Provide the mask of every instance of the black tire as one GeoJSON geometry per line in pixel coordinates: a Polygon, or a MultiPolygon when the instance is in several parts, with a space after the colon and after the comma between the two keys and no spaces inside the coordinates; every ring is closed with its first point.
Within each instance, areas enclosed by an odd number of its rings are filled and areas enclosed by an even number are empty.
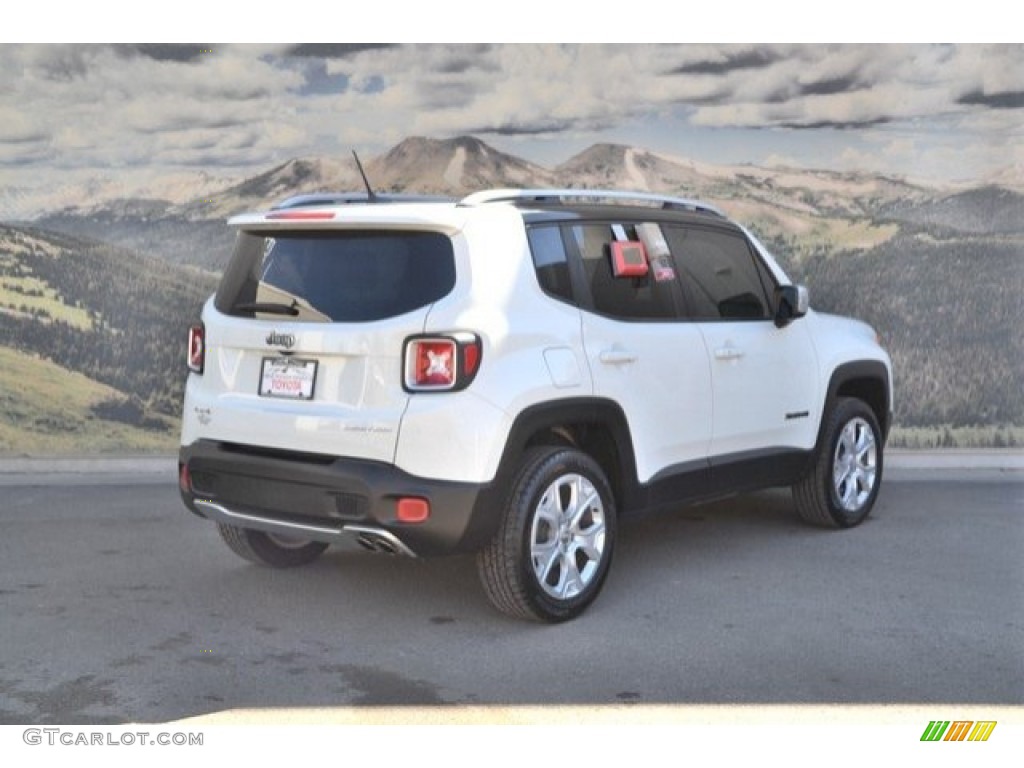
{"type": "Polygon", "coordinates": [[[867,404],[856,398],[840,398],[828,416],[819,451],[812,470],[792,488],[797,512],[805,522],[821,527],[836,528],[850,528],[863,522],[871,512],[880,488],[883,466],[883,439],[875,414],[867,404]]]}
{"type": "Polygon", "coordinates": [[[287,538],[255,530],[217,523],[219,533],[230,549],[244,559],[261,565],[278,568],[289,568],[308,564],[318,558],[329,547],[326,543],[287,538]]]}
{"type": "Polygon", "coordinates": [[[596,598],[602,587],[610,566],[616,533],[616,509],[610,486],[600,466],[589,456],[573,448],[547,446],[530,449],[523,456],[502,515],[501,526],[494,538],[478,555],[477,563],[481,581],[488,598],[498,610],[515,617],[556,623],[575,618],[596,598]],[[573,504],[585,493],[589,502],[581,509],[573,504]]]}

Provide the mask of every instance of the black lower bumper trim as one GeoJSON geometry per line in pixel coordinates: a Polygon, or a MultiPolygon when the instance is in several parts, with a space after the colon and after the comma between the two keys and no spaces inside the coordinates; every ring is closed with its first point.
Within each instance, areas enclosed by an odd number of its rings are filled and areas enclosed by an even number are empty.
{"type": "Polygon", "coordinates": [[[181,491],[184,504],[196,514],[230,524],[282,533],[301,533],[311,540],[332,542],[364,529],[379,531],[385,538],[392,537],[411,553],[423,556],[472,551],[482,546],[497,527],[497,520],[486,500],[488,485],[442,481],[413,476],[389,464],[352,458],[315,456],[262,449],[245,450],[244,446],[201,440],[180,449],[179,462],[188,468],[191,489],[181,491]],[[427,498],[431,511],[429,519],[414,525],[397,520],[397,500],[403,497],[427,498]]]}

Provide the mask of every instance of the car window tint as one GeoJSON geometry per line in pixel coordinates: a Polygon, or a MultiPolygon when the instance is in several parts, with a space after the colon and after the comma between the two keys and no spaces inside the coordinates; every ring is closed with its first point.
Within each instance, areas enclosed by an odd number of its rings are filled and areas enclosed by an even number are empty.
{"type": "Polygon", "coordinates": [[[573,303],[573,295],[568,264],[560,228],[554,225],[531,227],[528,231],[528,239],[538,281],[545,292],[555,297],[573,303]]]}
{"type": "Polygon", "coordinates": [[[286,313],[268,316],[277,322],[289,320],[336,322],[367,322],[395,316],[423,307],[450,293],[456,281],[452,241],[444,234],[428,232],[290,232],[241,234],[216,300],[218,308],[230,314],[264,317],[264,313],[245,305],[295,306],[298,314],[291,318],[286,313]]]}
{"type": "MultiPolygon", "coordinates": [[[[616,277],[613,273],[611,259],[611,244],[615,239],[612,223],[587,223],[568,225],[568,232],[580,255],[583,267],[584,278],[590,290],[594,310],[601,314],[624,319],[674,319],[678,317],[673,292],[674,279],[659,281],[654,279],[653,271],[642,277],[616,277]]],[[[638,240],[633,224],[618,224],[630,240],[638,240]]]]}
{"type": "Polygon", "coordinates": [[[770,314],[764,285],[753,254],[745,238],[739,235],[702,228],[669,225],[663,227],[687,300],[690,316],[696,319],[768,319],[770,314]]]}

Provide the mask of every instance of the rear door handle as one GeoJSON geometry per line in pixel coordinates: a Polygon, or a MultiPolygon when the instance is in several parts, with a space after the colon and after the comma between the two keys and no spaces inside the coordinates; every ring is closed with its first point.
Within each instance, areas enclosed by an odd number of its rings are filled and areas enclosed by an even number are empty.
{"type": "Polygon", "coordinates": [[[612,348],[603,350],[599,353],[599,359],[602,363],[611,364],[621,364],[634,362],[637,358],[636,354],[628,350],[617,346],[612,348]]]}
{"type": "Polygon", "coordinates": [[[743,357],[744,353],[740,350],[728,344],[727,346],[716,349],[714,353],[716,359],[725,361],[738,359],[743,357]]]}

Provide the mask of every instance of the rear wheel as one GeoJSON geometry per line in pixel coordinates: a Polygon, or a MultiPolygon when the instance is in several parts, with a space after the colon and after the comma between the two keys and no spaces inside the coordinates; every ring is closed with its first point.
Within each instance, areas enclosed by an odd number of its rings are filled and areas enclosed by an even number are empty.
{"type": "Polygon", "coordinates": [[[825,527],[846,528],[858,525],[868,516],[876,500],[880,484],[883,464],[883,445],[881,431],[874,413],[866,403],[856,398],[841,398],[828,418],[820,452],[811,471],[794,486],[794,497],[798,513],[806,522],[825,527]]]}
{"type": "Polygon", "coordinates": [[[281,568],[293,567],[308,564],[320,556],[329,547],[326,543],[318,542],[218,523],[218,531],[231,550],[245,559],[255,563],[267,566],[281,568]]]}
{"type": "Polygon", "coordinates": [[[530,450],[524,455],[503,514],[502,526],[492,541],[478,556],[478,568],[483,586],[491,602],[500,610],[512,616],[552,622],[564,621],[579,615],[598,595],[610,566],[616,530],[616,513],[610,486],[600,466],[589,456],[573,448],[543,447],[530,450]]]}

